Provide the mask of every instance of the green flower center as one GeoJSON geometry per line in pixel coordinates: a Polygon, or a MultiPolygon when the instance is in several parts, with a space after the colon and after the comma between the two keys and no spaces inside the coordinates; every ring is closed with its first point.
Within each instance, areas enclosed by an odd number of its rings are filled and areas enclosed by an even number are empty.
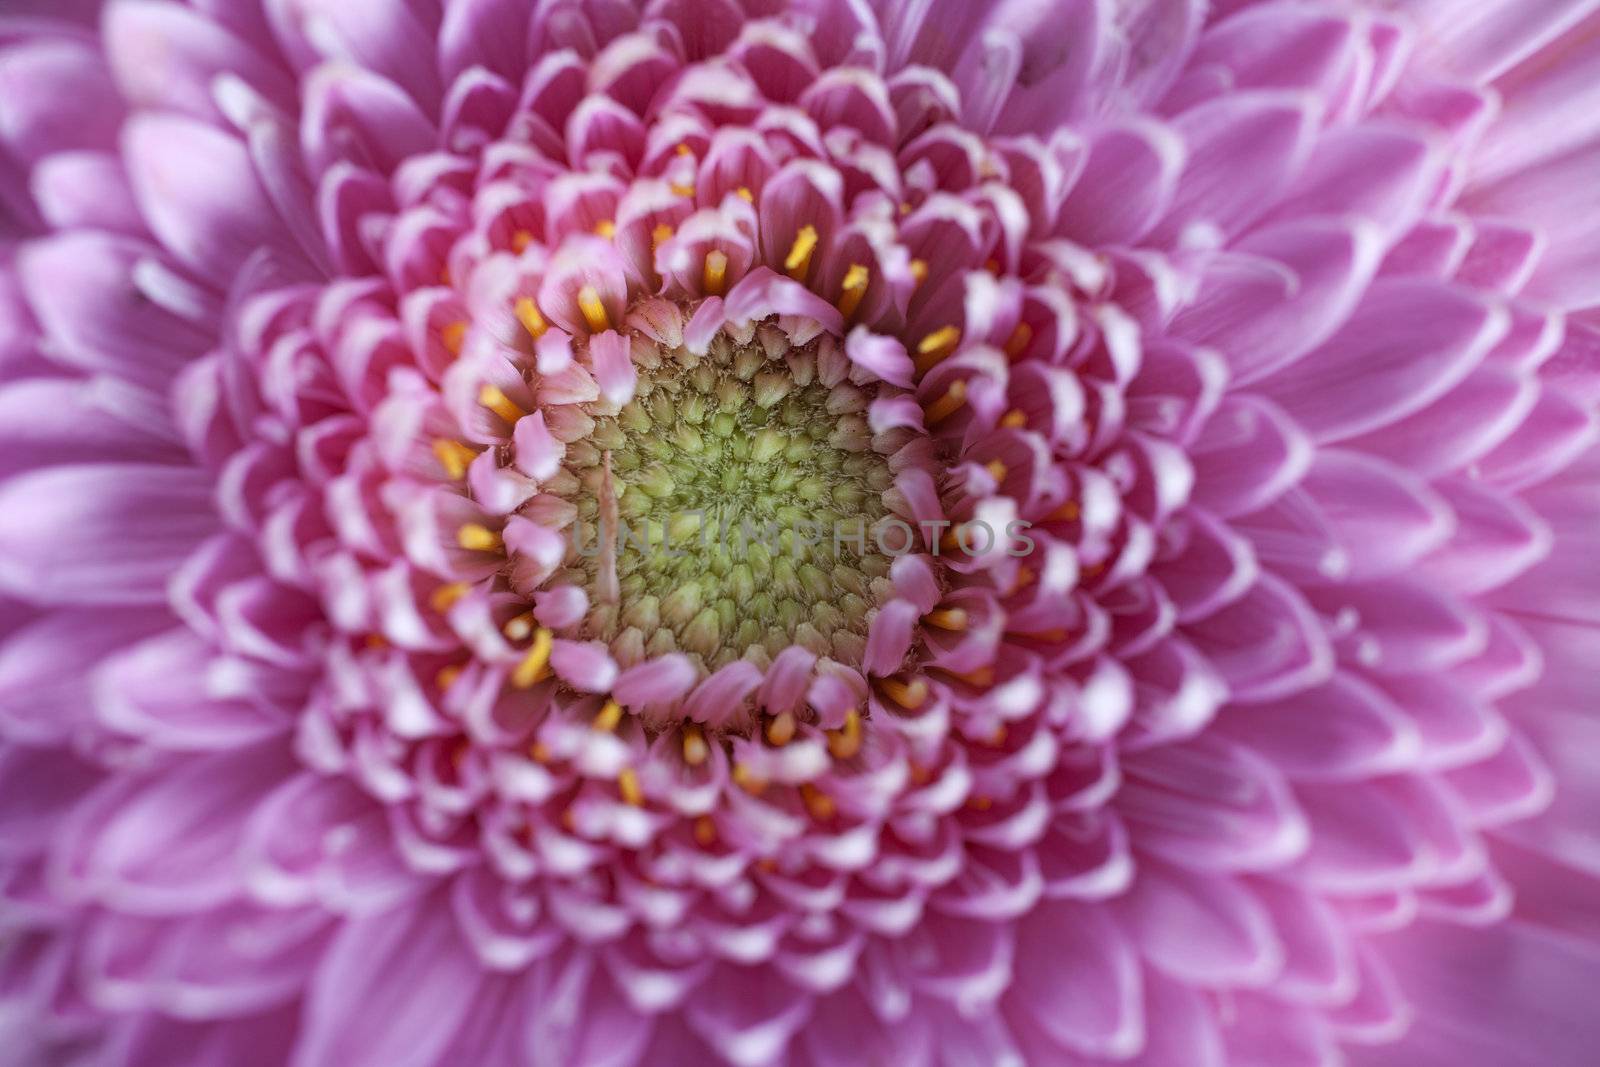
{"type": "Polygon", "coordinates": [[[589,593],[588,636],[606,641],[621,663],[682,651],[713,671],[741,657],[763,666],[792,643],[852,665],[861,662],[868,622],[888,592],[891,561],[873,535],[888,512],[882,496],[894,481],[886,457],[875,451],[866,418],[871,392],[847,382],[825,386],[818,377],[817,341],[793,348],[779,329],[767,324],[745,344],[719,334],[707,355],[634,349],[640,376],[635,398],[620,411],[593,410],[595,430],[568,449],[567,469],[579,487],[571,497],[579,515],[570,539],[567,578],[589,593]]]}

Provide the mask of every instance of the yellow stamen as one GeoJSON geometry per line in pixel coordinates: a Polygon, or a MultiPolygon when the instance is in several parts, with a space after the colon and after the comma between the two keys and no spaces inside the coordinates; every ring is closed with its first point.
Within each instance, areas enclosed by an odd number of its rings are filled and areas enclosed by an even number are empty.
{"type": "Polygon", "coordinates": [[[797,281],[804,282],[809,272],[811,260],[819,241],[819,234],[814,226],[806,225],[799,232],[785,261],[785,270],[791,278],[797,281]]]}
{"type": "Polygon", "coordinates": [[[742,186],[736,190],[737,195],[749,203],[754,203],[754,194],[748,187],[742,186]]]}
{"type": "Polygon", "coordinates": [[[675,232],[672,226],[664,223],[657,225],[652,232],[652,236],[653,246],[658,246],[671,238],[675,232]]]}
{"type": "Polygon", "coordinates": [[[917,347],[917,355],[914,362],[919,374],[925,373],[953,353],[961,341],[961,330],[951,325],[943,327],[924,337],[917,347]]]}
{"type": "Polygon", "coordinates": [[[987,744],[994,747],[999,747],[1005,744],[1008,738],[1008,727],[1003,723],[998,725],[986,739],[987,744]]]}
{"type": "Polygon", "coordinates": [[[1008,339],[1004,347],[1004,351],[1009,358],[1014,360],[1021,356],[1032,340],[1034,335],[1033,329],[1026,322],[1019,322],[1008,339]]]}
{"type": "Polygon", "coordinates": [[[365,636],[364,643],[368,649],[376,650],[380,650],[388,647],[389,643],[383,635],[378,633],[370,633],[365,636]]]}
{"type": "Polygon", "coordinates": [[[861,720],[858,712],[852,708],[847,714],[844,724],[839,728],[829,733],[828,746],[830,754],[837,759],[847,759],[853,756],[859,751],[861,743],[861,720]]]}
{"type": "Polygon", "coordinates": [[[715,249],[706,254],[703,270],[703,288],[708,295],[720,295],[724,287],[728,265],[728,258],[725,252],[715,249]]]}
{"type": "Polygon", "coordinates": [[[832,818],[836,813],[836,806],[833,798],[810,783],[805,783],[800,786],[800,792],[803,800],[814,819],[822,822],[832,818]]]}
{"type": "Polygon", "coordinates": [[[709,816],[703,815],[694,820],[694,835],[697,842],[703,847],[707,847],[716,841],[717,833],[714,821],[709,816]]]}
{"type": "Polygon", "coordinates": [[[964,631],[968,627],[969,618],[966,610],[959,608],[946,608],[933,611],[924,617],[929,624],[937,628],[954,632],[964,631]]]}
{"type": "Polygon", "coordinates": [[[908,683],[894,678],[885,678],[880,684],[887,696],[905,710],[916,710],[928,699],[929,691],[926,679],[916,678],[908,683]]]}
{"type": "Polygon", "coordinates": [[[502,547],[502,539],[498,533],[480,524],[468,523],[458,528],[457,541],[461,548],[473,551],[496,551],[502,547]]]}
{"type": "Polygon", "coordinates": [[[709,758],[710,750],[705,738],[700,728],[691,724],[684,728],[682,738],[682,749],[685,762],[692,766],[698,766],[702,764],[709,758]]]}
{"type": "Polygon", "coordinates": [[[518,253],[525,251],[533,241],[533,236],[531,232],[523,230],[519,230],[514,233],[512,237],[511,244],[512,249],[518,253]]]}
{"type": "Polygon", "coordinates": [[[930,427],[937,425],[952,415],[964,405],[968,388],[965,380],[954,381],[944,394],[927,408],[925,414],[925,424],[930,427]]]}
{"type": "Polygon", "coordinates": [[[929,270],[927,262],[920,259],[915,259],[910,262],[909,267],[913,280],[916,285],[920,285],[927,277],[929,270]]]}
{"type": "Polygon", "coordinates": [[[548,663],[553,641],[553,634],[548,629],[540,628],[535,633],[532,646],[511,676],[514,688],[523,689],[529,688],[548,675],[548,663]]]}
{"type": "Polygon", "coordinates": [[[436,686],[441,692],[449,689],[462,673],[463,669],[461,665],[450,665],[439,670],[435,677],[436,686]]]}
{"type": "Polygon", "coordinates": [[[531,297],[521,297],[514,303],[514,313],[528,334],[536,340],[542,336],[548,328],[548,324],[534,301],[531,297]]]}
{"type": "Polygon", "coordinates": [[[610,328],[608,313],[595,287],[591,285],[585,285],[580,290],[578,296],[579,307],[591,331],[598,333],[606,331],[610,328]]]}
{"type": "Polygon", "coordinates": [[[983,688],[992,686],[994,681],[994,670],[990,667],[983,667],[976,671],[965,673],[950,672],[955,677],[973,686],[983,688]]]}
{"type": "Polygon", "coordinates": [[[507,621],[502,628],[503,634],[508,638],[515,641],[527,640],[533,634],[533,616],[531,612],[525,612],[507,621]]]}
{"type": "Polygon", "coordinates": [[[1000,459],[995,459],[988,462],[985,466],[985,470],[989,473],[996,483],[1001,483],[1005,480],[1008,470],[1005,464],[1000,459]]]}
{"type": "Polygon", "coordinates": [[[793,714],[786,711],[768,721],[765,732],[766,739],[773,745],[780,747],[789,743],[795,736],[797,729],[797,724],[793,714]]]}
{"type": "Polygon", "coordinates": [[[480,388],[478,397],[479,403],[509,423],[516,423],[525,413],[499,388],[490,384],[486,384],[480,388]]]}
{"type": "Polygon", "coordinates": [[[631,768],[624,768],[618,774],[618,785],[619,793],[624,801],[631,806],[638,807],[643,805],[643,796],[636,772],[631,768]]]}
{"type": "Polygon", "coordinates": [[[902,202],[899,206],[899,213],[902,215],[906,215],[910,214],[914,207],[908,202],[902,202]]]}
{"type": "Polygon", "coordinates": [[[551,758],[551,754],[547,746],[541,742],[534,742],[528,750],[530,758],[536,762],[543,763],[548,763],[551,758]]]}
{"type": "Polygon", "coordinates": [[[606,239],[614,238],[616,232],[616,226],[614,221],[610,219],[603,219],[596,224],[594,228],[594,233],[599,236],[606,239]]]}
{"type": "Polygon", "coordinates": [[[452,322],[441,328],[440,335],[441,342],[449,353],[454,356],[459,356],[463,346],[468,324],[464,322],[452,322]]]}
{"type": "Polygon", "coordinates": [[[733,767],[732,778],[734,783],[752,794],[760,794],[766,787],[766,781],[753,773],[746,764],[738,763],[733,767]]]}
{"type": "Polygon", "coordinates": [[[617,728],[623,717],[623,710],[620,704],[614,700],[608,700],[597,715],[593,722],[593,728],[598,731],[607,732],[612,732],[617,728]]]}
{"type": "Polygon", "coordinates": [[[691,197],[695,194],[695,189],[693,185],[678,183],[671,183],[669,187],[674,194],[681,197],[691,197]]]}
{"type": "Polygon", "coordinates": [[[437,612],[445,612],[458,601],[470,588],[467,582],[457,582],[441,586],[433,592],[430,598],[430,605],[437,612]]]}
{"type": "Polygon", "coordinates": [[[1000,426],[1006,429],[1019,429],[1025,427],[1027,423],[1027,415],[1019,409],[1012,409],[1001,419],[1000,426]]]}
{"type": "Polygon", "coordinates": [[[920,786],[925,785],[932,780],[932,774],[928,769],[919,764],[913,763],[910,767],[910,777],[913,784],[920,786]]]}
{"type": "Polygon", "coordinates": [[[850,319],[858,309],[867,291],[870,280],[870,271],[862,264],[853,264],[848,270],[841,284],[841,294],[835,306],[846,320],[850,319]]]}
{"type": "Polygon", "coordinates": [[[691,155],[692,153],[690,146],[685,143],[679,143],[675,150],[678,155],[686,157],[691,155]]]}
{"type": "Polygon", "coordinates": [[[1019,568],[1016,574],[1014,583],[1010,591],[1013,594],[1030,585],[1037,577],[1036,572],[1027,566],[1019,568]]]}
{"type": "Polygon", "coordinates": [[[451,480],[458,481],[464,478],[472,461],[476,458],[478,453],[460,442],[446,439],[440,439],[433,442],[432,452],[451,480]]]}

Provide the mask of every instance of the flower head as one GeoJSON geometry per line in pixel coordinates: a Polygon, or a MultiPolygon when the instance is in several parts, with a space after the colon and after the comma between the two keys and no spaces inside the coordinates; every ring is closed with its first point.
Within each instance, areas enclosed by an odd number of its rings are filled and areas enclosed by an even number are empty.
{"type": "Polygon", "coordinates": [[[1596,121],[1575,103],[1596,75],[1600,4],[1143,0],[651,0],[112,0],[0,17],[0,590],[6,598],[0,661],[4,1026],[23,1063],[381,1065],[998,1064],[1317,1065],[1368,1046],[1423,1062],[1483,1063],[1484,1033],[1549,1065],[1583,1057],[1522,1008],[1593,975],[1592,778],[1580,764],[1600,581],[1588,544],[1596,514],[1596,121]]]}

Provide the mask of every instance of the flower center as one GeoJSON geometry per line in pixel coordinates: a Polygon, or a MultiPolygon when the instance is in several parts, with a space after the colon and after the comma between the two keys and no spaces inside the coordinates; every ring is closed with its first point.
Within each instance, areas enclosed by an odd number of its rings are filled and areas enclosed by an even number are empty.
{"type": "Polygon", "coordinates": [[[877,526],[888,513],[882,496],[894,481],[886,457],[875,451],[865,416],[871,393],[846,381],[824,383],[816,340],[797,346],[770,323],[742,341],[721,333],[702,357],[681,348],[671,352],[634,351],[640,374],[635,396],[620,412],[600,413],[590,437],[568,449],[567,466],[579,487],[571,500],[579,511],[568,556],[569,579],[589,593],[588,635],[606,641],[622,664],[680,651],[713,671],[741,657],[763,665],[792,643],[852,665],[860,664],[870,617],[889,591],[890,558],[878,544],[877,526]]]}

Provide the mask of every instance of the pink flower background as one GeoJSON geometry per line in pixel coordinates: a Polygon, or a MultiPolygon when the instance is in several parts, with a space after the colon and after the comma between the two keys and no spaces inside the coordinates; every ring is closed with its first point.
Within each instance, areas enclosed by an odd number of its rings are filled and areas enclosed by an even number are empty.
{"type": "Polygon", "coordinates": [[[1574,1067],[1594,1061],[1600,952],[1600,642],[1600,0],[0,0],[0,1060],[23,1067],[509,1067],[999,1065],[1574,1067]],[[1030,523],[1032,554],[961,553],[935,532],[903,558],[634,571],[568,554],[573,523],[712,484],[713,497],[918,524],[1030,523]]]}

